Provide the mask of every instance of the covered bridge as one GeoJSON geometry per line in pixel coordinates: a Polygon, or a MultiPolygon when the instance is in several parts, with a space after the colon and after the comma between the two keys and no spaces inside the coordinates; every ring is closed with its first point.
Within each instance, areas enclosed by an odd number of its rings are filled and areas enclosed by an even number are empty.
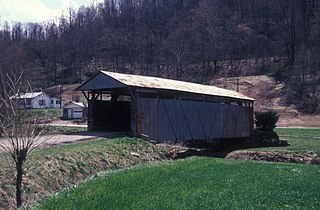
{"type": "Polygon", "coordinates": [[[147,76],[142,76],[101,71],[75,90],[82,91],[88,101],[88,130],[95,131],[121,131],[132,132],[134,135],[158,142],[177,141],[182,142],[190,140],[203,140],[209,143],[213,143],[225,139],[242,139],[251,138],[253,134],[253,99],[236,92],[212,86],[147,76]]]}

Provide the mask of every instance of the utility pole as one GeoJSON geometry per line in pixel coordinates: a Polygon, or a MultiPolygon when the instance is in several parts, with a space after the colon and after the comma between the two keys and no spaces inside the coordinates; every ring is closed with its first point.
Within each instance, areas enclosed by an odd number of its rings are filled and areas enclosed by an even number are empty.
{"type": "Polygon", "coordinates": [[[60,95],[59,93],[60,103],[60,110],[62,107],[62,95],[63,89],[63,85],[59,85],[60,95]]]}

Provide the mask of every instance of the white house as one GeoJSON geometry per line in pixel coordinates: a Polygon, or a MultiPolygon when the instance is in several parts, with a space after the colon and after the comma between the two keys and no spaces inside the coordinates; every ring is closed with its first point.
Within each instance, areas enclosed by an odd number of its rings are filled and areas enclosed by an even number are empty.
{"type": "Polygon", "coordinates": [[[59,97],[53,96],[55,95],[50,95],[50,108],[63,108],[63,105],[60,100],[59,97]]]}
{"type": "Polygon", "coordinates": [[[26,93],[20,94],[16,96],[13,96],[12,99],[19,100],[20,102],[21,108],[30,108],[34,109],[45,108],[60,108],[60,104],[61,102],[59,98],[52,96],[50,96],[44,92],[33,92],[31,93],[26,93]]]}
{"type": "Polygon", "coordinates": [[[71,101],[71,102],[68,103],[64,105],[63,114],[63,118],[66,119],[82,119],[85,115],[85,107],[83,103],[71,101]]]}

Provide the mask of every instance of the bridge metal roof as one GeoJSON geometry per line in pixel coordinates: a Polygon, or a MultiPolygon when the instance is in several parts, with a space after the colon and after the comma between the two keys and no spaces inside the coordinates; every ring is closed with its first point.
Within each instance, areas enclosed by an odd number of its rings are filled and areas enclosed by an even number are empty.
{"type": "Polygon", "coordinates": [[[118,73],[105,71],[101,71],[97,75],[88,80],[88,81],[77,88],[76,90],[85,91],[99,90],[117,88],[128,86],[129,87],[142,88],[164,90],[178,91],[190,93],[210,95],[211,96],[216,96],[234,98],[253,101],[254,99],[246,96],[242,94],[235,91],[225,89],[214,86],[181,81],[161,78],[156,77],[135,75],[118,73]]]}

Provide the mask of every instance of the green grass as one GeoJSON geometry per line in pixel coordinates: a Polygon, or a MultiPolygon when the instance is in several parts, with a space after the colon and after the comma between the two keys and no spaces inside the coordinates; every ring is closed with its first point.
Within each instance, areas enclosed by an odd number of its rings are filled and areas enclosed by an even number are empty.
{"type": "Polygon", "coordinates": [[[280,139],[287,140],[290,145],[291,146],[281,147],[271,147],[265,148],[251,149],[254,150],[273,151],[287,153],[295,153],[304,154],[312,152],[318,154],[316,155],[320,156],[320,129],[309,129],[289,128],[279,128],[275,129],[275,131],[280,137],[280,139]]]}
{"type": "Polygon", "coordinates": [[[45,199],[36,207],[39,209],[320,209],[320,167],[312,165],[288,164],[272,164],[250,161],[230,160],[198,157],[148,166],[142,166],[110,174],[84,183],[78,187],[61,192],[58,196],[45,199]]]}
{"type": "Polygon", "coordinates": [[[85,131],[87,131],[87,128],[81,127],[76,127],[60,126],[53,126],[49,125],[45,127],[46,131],[47,132],[51,134],[58,133],[65,133],[63,134],[69,133],[85,131]]]}
{"type": "MultiPolygon", "coordinates": [[[[116,139],[104,139],[76,144],[53,147],[36,151],[30,155],[26,165],[31,167],[26,172],[24,178],[23,193],[23,199],[25,203],[29,203],[42,196],[51,192],[57,192],[65,188],[78,184],[82,181],[102,171],[110,171],[130,167],[134,165],[166,159],[166,154],[170,153],[167,148],[157,146],[141,139],[133,138],[118,138],[116,139]]],[[[14,174],[13,170],[14,166],[8,167],[3,154],[0,154],[0,192],[6,194],[0,200],[0,208],[7,209],[9,204],[13,202],[14,194],[14,187],[12,184],[14,174]]]]}
{"type": "Polygon", "coordinates": [[[63,109],[53,108],[48,108],[46,109],[32,109],[26,110],[29,112],[34,116],[38,118],[39,119],[47,119],[51,120],[53,119],[57,119],[61,117],[63,113],[63,109]]]}
{"type": "MultiPolygon", "coordinates": [[[[41,209],[51,208],[66,209],[106,208],[113,209],[243,209],[319,209],[319,183],[320,167],[315,165],[285,164],[279,164],[207,158],[194,158],[150,166],[140,166],[133,169],[113,173],[113,171],[137,165],[165,159],[171,147],[159,147],[142,140],[134,138],[121,138],[119,139],[105,139],[77,144],[54,147],[38,151],[31,155],[28,164],[35,161],[35,163],[25,175],[24,194],[24,202],[29,203],[48,193],[54,193],[64,188],[76,185],[102,171],[112,172],[108,175],[83,184],[78,188],[63,192],[57,198],[50,198],[41,202],[41,209]],[[68,206],[67,199],[80,206],[68,206]]],[[[316,129],[282,129],[275,129],[282,139],[287,139],[292,146],[283,147],[258,148],[254,150],[264,150],[285,152],[306,153],[313,151],[320,155],[320,131],[316,129]]],[[[6,194],[0,198],[0,208],[6,209],[14,195],[14,189],[9,179],[3,175],[8,172],[5,166],[4,158],[0,154],[0,192],[6,194]]]]}

